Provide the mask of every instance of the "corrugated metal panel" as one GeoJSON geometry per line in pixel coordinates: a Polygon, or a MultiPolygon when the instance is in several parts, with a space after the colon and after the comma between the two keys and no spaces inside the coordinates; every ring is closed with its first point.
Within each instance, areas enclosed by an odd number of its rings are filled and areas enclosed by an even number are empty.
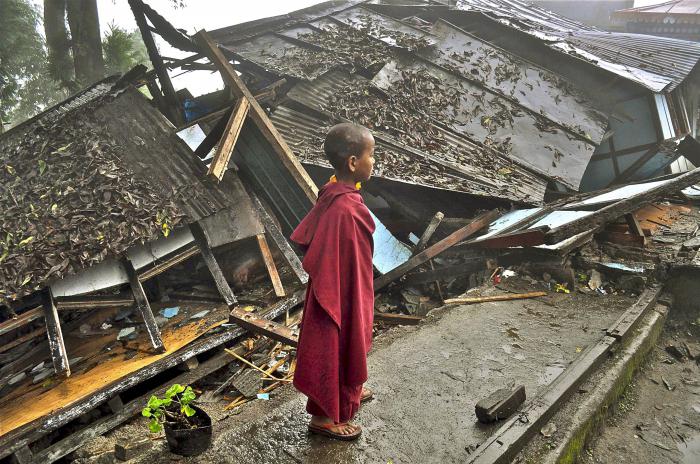
{"type": "MultiPolygon", "coordinates": [[[[522,203],[539,203],[544,197],[545,183],[531,174],[521,170],[512,174],[518,180],[510,183],[506,182],[504,177],[498,174],[500,167],[513,166],[504,162],[503,165],[493,164],[490,170],[477,168],[475,163],[468,163],[458,160],[459,153],[468,153],[476,157],[493,157],[482,149],[452,134],[445,132],[445,153],[435,154],[442,160],[442,164],[429,159],[426,155],[420,156],[416,150],[409,150],[383,139],[383,133],[374,130],[377,141],[375,175],[394,181],[413,183],[434,188],[454,190],[478,196],[502,198],[522,203]],[[459,166],[460,170],[450,168],[450,165],[459,166]]],[[[329,167],[322,150],[323,135],[332,123],[281,105],[272,115],[271,119],[285,139],[302,161],[320,166],[329,167]]]]}

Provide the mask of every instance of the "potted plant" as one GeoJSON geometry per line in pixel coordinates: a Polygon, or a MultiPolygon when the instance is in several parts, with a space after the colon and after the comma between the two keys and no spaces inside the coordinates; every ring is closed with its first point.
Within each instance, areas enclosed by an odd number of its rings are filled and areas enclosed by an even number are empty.
{"type": "Polygon", "coordinates": [[[162,399],[155,395],[151,396],[146,407],[142,411],[142,416],[150,418],[149,429],[152,433],[158,433],[164,429],[166,438],[170,451],[176,454],[184,456],[194,456],[200,454],[208,448],[211,443],[212,429],[211,419],[204,411],[193,404],[196,395],[190,386],[186,387],[175,383],[165,393],[162,399]]]}

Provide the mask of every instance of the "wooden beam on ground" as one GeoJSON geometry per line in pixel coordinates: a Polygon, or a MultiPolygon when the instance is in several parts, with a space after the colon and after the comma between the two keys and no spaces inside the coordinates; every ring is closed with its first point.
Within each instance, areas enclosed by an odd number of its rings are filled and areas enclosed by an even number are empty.
{"type": "Polygon", "coordinates": [[[127,258],[123,258],[122,263],[127,275],[136,307],[142,316],[151,343],[156,353],[162,353],[166,351],[165,347],[162,340],[161,335],[151,308],[136,271],[131,261],[127,258]]]}
{"type": "Polygon", "coordinates": [[[262,335],[290,346],[296,347],[298,343],[298,333],[282,324],[277,323],[260,317],[254,313],[249,313],[235,307],[230,314],[230,322],[234,323],[254,333],[262,335]]]}
{"type": "Polygon", "coordinates": [[[190,225],[190,229],[195,241],[199,247],[203,258],[211,274],[217,288],[220,294],[229,308],[231,308],[237,305],[237,299],[226,279],[220,267],[210,246],[205,233],[200,224],[195,222],[190,225]]]}
{"type": "Polygon", "coordinates": [[[668,194],[672,194],[700,181],[700,168],[695,169],[639,194],[613,203],[589,215],[570,222],[554,229],[547,234],[545,240],[547,244],[555,244],[584,231],[599,228],[606,223],[632,212],[644,205],[668,194]]]}
{"type": "Polygon", "coordinates": [[[388,313],[383,313],[376,311],[374,313],[374,320],[377,321],[382,322],[393,325],[416,325],[420,323],[423,318],[419,316],[406,315],[402,314],[388,313]]]}
{"type": "Polygon", "coordinates": [[[46,327],[41,327],[12,341],[4,344],[0,348],[0,353],[3,353],[23,343],[38,337],[42,335],[46,332],[46,327]]]}
{"type": "Polygon", "coordinates": [[[479,297],[459,297],[445,300],[444,304],[461,304],[465,305],[470,304],[476,304],[486,302],[511,301],[511,300],[528,299],[546,296],[548,292],[530,292],[528,293],[516,293],[510,294],[479,297]]]}
{"type": "Polygon", "coordinates": [[[283,286],[280,277],[264,234],[258,234],[256,237],[258,245],[260,251],[266,268],[270,277],[276,296],[280,297],[284,297],[286,294],[283,286]]]}
{"type": "Polygon", "coordinates": [[[3,335],[12,331],[44,316],[43,308],[39,307],[24,312],[17,316],[16,318],[5,321],[0,324],[0,335],[3,335]]]}
{"type": "Polygon", "coordinates": [[[249,115],[265,138],[269,142],[281,161],[293,176],[300,187],[312,203],[316,201],[318,191],[314,183],[270,120],[265,111],[260,105],[218,47],[204,29],[194,35],[195,42],[200,46],[201,50],[219,70],[225,83],[228,84],[235,97],[240,98],[245,97],[250,103],[249,115]]]}
{"type": "Polygon", "coordinates": [[[431,220],[417,243],[414,248],[413,255],[422,251],[426,248],[427,244],[432,237],[434,233],[444,218],[444,214],[438,211],[431,220]]]}
{"type": "Polygon", "coordinates": [[[500,215],[496,209],[483,214],[474,219],[471,223],[454,232],[443,240],[439,241],[392,270],[374,280],[374,288],[375,292],[383,288],[390,283],[399,278],[408,272],[425,263],[450,247],[466,239],[475,234],[496,219],[500,215]]]}
{"type": "Polygon", "coordinates": [[[50,352],[55,372],[60,376],[66,377],[70,376],[70,368],[66,349],[62,333],[60,321],[50,288],[46,289],[42,294],[42,301],[50,352]]]}
{"type": "Polygon", "coordinates": [[[208,175],[213,177],[219,181],[222,179],[231,157],[237,140],[244,123],[249,110],[250,104],[248,99],[244,97],[238,100],[232,112],[225,129],[223,137],[219,143],[215,154],[209,167],[208,175]]]}

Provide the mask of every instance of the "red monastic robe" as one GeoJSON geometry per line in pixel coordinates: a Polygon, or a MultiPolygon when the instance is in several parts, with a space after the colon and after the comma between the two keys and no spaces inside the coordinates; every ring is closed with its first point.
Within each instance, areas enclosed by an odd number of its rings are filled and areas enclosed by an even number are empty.
{"type": "Polygon", "coordinates": [[[310,414],[327,416],[337,423],[346,422],[352,418],[359,407],[362,385],[367,379],[366,357],[371,346],[374,302],[372,261],[374,222],[359,193],[355,188],[339,183],[328,183],[320,190],[317,203],[292,234],[291,239],[306,250],[302,265],[309,275],[309,280],[297,351],[297,366],[294,378],[294,386],[309,398],[307,410],[310,414]]]}

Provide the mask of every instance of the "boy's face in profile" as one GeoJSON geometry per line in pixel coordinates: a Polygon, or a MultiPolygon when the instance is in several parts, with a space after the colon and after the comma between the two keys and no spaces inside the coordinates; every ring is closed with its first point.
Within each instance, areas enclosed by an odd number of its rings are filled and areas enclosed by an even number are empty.
{"type": "Polygon", "coordinates": [[[369,133],[365,139],[366,143],[364,144],[363,151],[357,156],[352,156],[348,159],[349,169],[354,175],[354,180],[357,182],[363,182],[369,180],[372,174],[374,163],[374,154],[375,144],[374,137],[369,133]]]}

